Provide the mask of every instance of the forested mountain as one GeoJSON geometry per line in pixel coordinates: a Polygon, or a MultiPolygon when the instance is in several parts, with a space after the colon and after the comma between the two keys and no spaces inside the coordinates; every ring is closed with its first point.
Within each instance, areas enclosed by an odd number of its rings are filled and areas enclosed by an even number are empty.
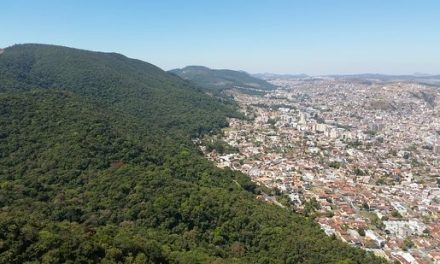
{"type": "Polygon", "coordinates": [[[236,88],[246,89],[269,90],[275,89],[275,86],[261,79],[252,76],[246,72],[229,70],[216,70],[201,66],[188,66],[184,68],[171,70],[170,72],[192,82],[203,89],[212,92],[220,92],[227,89],[236,88]]]}
{"type": "Polygon", "coordinates": [[[0,92],[9,91],[24,91],[38,88],[67,90],[82,96],[96,99],[104,103],[111,105],[113,110],[128,112],[139,117],[148,124],[165,128],[172,128],[170,132],[180,131],[184,133],[200,133],[225,124],[224,117],[228,114],[233,114],[232,108],[221,103],[216,99],[208,97],[178,77],[167,73],[153,65],[114,53],[108,53],[94,52],[48,45],[27,44],[29,45],[17,45],[7,49],[0,59],[0,92]]]}
{"type": "Polygon", "coordinates": [[[382,261],[361,250],[353,248],[325,235],[312,220],[283,209],[260,202],[255,198],[260,189],[243,174],[217,168],[203,157],[190,141],[191,137],[217,129],[225,125],[225,117],[237,115],[233,107],[205,94],[187,82],[152,65],[116,54],[93,52],[55,46],[31,44],[6,48],[0,56],[0,263],[97,263],[338,263],[378,263],[382,261]]]}

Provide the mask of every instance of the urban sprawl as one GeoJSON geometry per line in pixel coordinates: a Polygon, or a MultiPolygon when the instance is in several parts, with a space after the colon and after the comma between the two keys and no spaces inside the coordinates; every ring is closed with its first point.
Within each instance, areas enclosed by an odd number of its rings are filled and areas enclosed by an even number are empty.
{"type": "MultiPolygon", "coordinates": [[[[229,120],[229,126],[220,133],[200,140],[201,150],[220,167],[226,167],[246,173],[257,183],[280,191],[287,199],[290,207],[314,218],[325,232],[355,246],[361,247],[393,261],[404,263],[440,263],[440,88],[407,81],[382,82],[371,80],[354,80],[326,78],[291,79],[282,78],[270,80],[280,88],[262,95],[251,90],[245,93],[236,91],[230,91],[245,118],[229,120]],[[207,142],[215,147],[207,147],[207,142]]],[[[284,207],[283,203],[268,194],[260,198],[284,207]]]]}

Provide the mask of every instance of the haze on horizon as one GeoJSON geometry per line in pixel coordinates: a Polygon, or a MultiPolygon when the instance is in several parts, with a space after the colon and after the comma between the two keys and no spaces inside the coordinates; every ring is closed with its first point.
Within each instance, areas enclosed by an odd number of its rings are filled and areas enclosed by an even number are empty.
{"type": "Polygon", "coordinates": [[[1,3],[2,13],[0,17],[1,30],[0,47],[6,47],[18,43],[39,43],[54,44],[91,50],[116,52],[152,63],[166,70],[192,65],[201,65],[213,68],[223,68],[247,71],[253,73],[304,73],[313,75],[370,73],[401,74],[425,73],[440,74],[440,33],[439,1],[432,0],[410,1],[406,0],[372,1],[293,1],[283,0],[271,2],[259,0],[227,1],[198,1],[194,0],[144,1],[67,1],[44,0],[40,1],[6,0],[1,3]]]}

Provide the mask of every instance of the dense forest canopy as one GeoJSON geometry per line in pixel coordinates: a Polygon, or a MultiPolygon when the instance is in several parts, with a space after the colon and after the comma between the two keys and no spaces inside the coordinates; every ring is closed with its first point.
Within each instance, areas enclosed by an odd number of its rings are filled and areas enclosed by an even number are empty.
{"type": "Polygon", "coordinates": [[[30,44],[8,47],[0,57],[0,263],[205,263],[378,263],[382,260],[325,235],[313,221],[290,211],[263,203],[254,198],[260,189],[241,173],[219,169],[203,157],[190,141],[192,137],[215,130],[225,125],[226,116],[238,116],[232,104],[206,95],[189,83],[150,64],[111,53],[92,52],[56,46],[30,44]]]}
{"type": "Polygon", "coordinates": [[[16,45],[6,49],[0,60],[0,92],[11,91],[25,91],[35,89],[53,89],[66,90],[85,97],[94,99],[112,106],[112,110],[123,111],[141,118],[143,122],[164,128],[169,128],[173,132],[193,133],[198,134],[225,125],[225,116],[235,114],[231,106],[220,103],[219,99],[207,96],[179,77],[169,74],[153,65],[137,60],[128,58],[120,54],[95,52],[52,46],[32,44],[16,45]]]}

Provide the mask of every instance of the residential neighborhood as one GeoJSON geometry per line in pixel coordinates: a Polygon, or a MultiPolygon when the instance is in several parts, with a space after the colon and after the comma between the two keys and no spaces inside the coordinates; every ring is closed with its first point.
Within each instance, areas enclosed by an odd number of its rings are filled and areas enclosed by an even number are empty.
{"type": "Polygon", "coordinates": [[[201,147],[208,158],[216,162],[219,167],[227,167],[247,173],[258,184],[277,189],[287,196],[293,209],[314,218],[327,235],[334,236],[357,247],[361,247],[389,260],[404,263],[440,263],[440,117],[439,90],[426,85],[408,81],[380,82],[361,80],[344,80],[327,77],[323,78],[295,79],[283,78],[270,80],[280,88],[263,96],[234,91],[230,94],[238,103],[245,119],[229,119],[229,126],[218,135],[208,137],[200,142],[220,141],[229,145],[231,150],[207,149],[202,142],[201,147]]]}

